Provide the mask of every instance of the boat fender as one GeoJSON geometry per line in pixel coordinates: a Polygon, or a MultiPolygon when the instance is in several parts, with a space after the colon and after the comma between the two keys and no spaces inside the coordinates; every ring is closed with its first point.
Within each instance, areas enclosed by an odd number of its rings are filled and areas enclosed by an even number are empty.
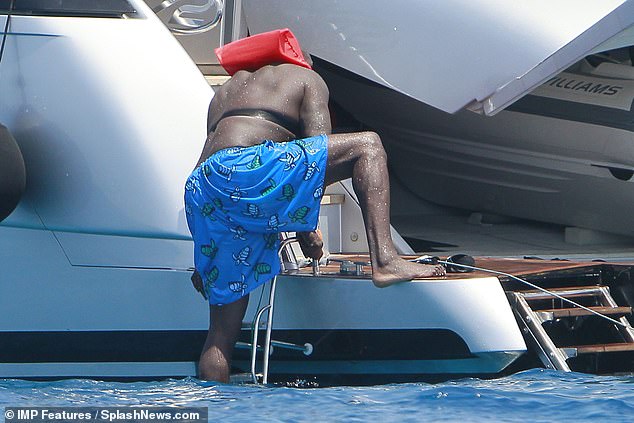
{"type": "Polygon", "coordinates": [[[264,66],[279,63],[288,63],[312,69],[311,65],[305,59],[298,41],[294,35],[289,29],[285,28],[258,34],[232,42],[214,50],[223,68],[231,75],[241,70],[254,71],[264,66]]]}
{"type": "Polygon", "coordinates": [[[25,190],[26,184],[26,173],[24,159],[17,143],[7,128],[0,124],[0,222],[4,220],[16,207],[25,190]]]}

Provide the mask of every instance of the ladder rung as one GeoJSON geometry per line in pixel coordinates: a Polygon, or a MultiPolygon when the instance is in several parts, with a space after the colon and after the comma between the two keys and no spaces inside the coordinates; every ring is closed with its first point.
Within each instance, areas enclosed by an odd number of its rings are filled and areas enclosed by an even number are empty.
{"type": "Polygon", "coordinates": [[[603,344],[589,345],[566,347],[567,348],[573,348],[577,350],[577,354],[600,353],[621,352],[634,351],[634,343],[613,343],[609,344],[603,344]]]}
{"type": "MultiPolygon", "coordinates": [[[[603,286],[583,286],[581,287],[551,288],[548,290],[566,298],[579,297],[596,296],[601,295],[603,286]]],[[[553,296],[538,290],[531,290],[529,291],[520,291],[519,293],[526,299],[530,301],[537,300],[557,299],[553,296]]]]}
{"type": "MultiPolygon", "coordinates": [[[[534,310],[545,320],[549,320],[553,318],[557,318],[574,317],[595,315],[589,311],[579,308],[564,308],[562,309],[554,309],[534,310]]],[[[598,313],[605,315],[624,315],[632,313],[632,307],[587,307],[590,309],[598,313]]]]}
{"type": "MultiPolygon", "coordinates": [[[[579,297],[595,297],[601,295],[607,287],[603,286],[594,285],[592,286],[572,286],[561,288],[548,288],[548,291],[553,292],[566,298],[579,297]]],[[[535,289],[536,290],[519,291],[517,292],[529,301],[540,300],[545,300],[556,299],[557,297],[535,289]]]]}
{"type": "MultiPolygon", "coordinates": [[[[311,343],[306,343],[303,345],[295,344],[282,341],[271,340],[270,344],[274,347],[291,350],[301,351],[305,355],[311,355],[314,349],[311,343]]],[[[235,343],[235,348],[240,349],[252,349],[253,344],[251,343],[239,341],[235,343]]],[[[263,347],[259,344],[257,347],[257,351],[262,351],[263,347]]]]}
{"type": "MultiPolygon", "coordinates": [[[[251,330],[253,325],[253,323],[248,321],[243,321],[241,325],[241,329],[244,330],[251,330]]],[[[259,327],[260,331],[261,330],[266,328],[266,322],[260,322],[259,327]]]]}

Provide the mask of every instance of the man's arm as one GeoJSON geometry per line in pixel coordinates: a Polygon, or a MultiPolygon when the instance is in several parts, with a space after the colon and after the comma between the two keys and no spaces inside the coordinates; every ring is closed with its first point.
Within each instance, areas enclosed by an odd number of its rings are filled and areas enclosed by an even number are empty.
{"type": "Polygon", "coordinates": [[[206,300],[208,299],[204,288],[204,284],[202,279],[199,273],[195,270],[194,271],[191,277],[191,280],[194,287],[206,300]]]}
{"type": "Polygon", "coordinates": [[[320,76],[315,72],[310,71],[309,77],[305,83],[304,90],[304,95],[300,110],[299,118],[302,129],[302,136],[307,137],[323,134],[330,134],[332,130],[328,106],[329,98],[329,92],[326,84],[320,76]]]}
{"type": "Polygon", "coordinates": [[[297,237],[299,241],[300,247],[304,256],[315,260],[319,260],[324,255],[323,246],[324,246],[322,234],[320,230],[316,229],[315,231],[303,232],[297,232],[297,237]]]}

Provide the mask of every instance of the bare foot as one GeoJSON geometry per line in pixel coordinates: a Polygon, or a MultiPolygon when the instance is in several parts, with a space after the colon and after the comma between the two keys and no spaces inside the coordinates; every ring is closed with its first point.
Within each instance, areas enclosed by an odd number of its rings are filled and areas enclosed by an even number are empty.
{"type": "Polygon", "coordinates": [[[409,281],[413,279],[435,277],[444,276],[446,272],[442,265],[425,265],[408,261],[400,258],[396,258],[385,266],[373,266],[373,272],[372,277],[374,285],[380,288],[386,287],[398,282],[409,281]]]}

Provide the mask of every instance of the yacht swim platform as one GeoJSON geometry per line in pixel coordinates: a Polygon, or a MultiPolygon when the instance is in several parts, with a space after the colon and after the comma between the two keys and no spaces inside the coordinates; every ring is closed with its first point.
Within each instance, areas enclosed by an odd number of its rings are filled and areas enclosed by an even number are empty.
{"type": "MultiPolygon", "coordinates": [[[[498,277],[487,272],[449,273],[445,277],[415,280],[378,290],[372,285],[368,254],[336,254],[330,256],[328,264],[320,266],[318,276],[310,266],[278,276],[276,315],[271,330],[274,354],[269,355],[267,381],[314,381],[320,385],[393,382],[398,381],[435,381],[464,376],[493,377],[532,367],[598,373],[634,371],[634,333],[626,316],[631,314],[632,285],[628,278],[632,263],[581,262],[554,260],[475,257],[475,266],[505,274],[498,277]],[[487,333],[485,346],[477,342],[483,333],[487,333]],[[515,327],[523,338],[518,341],[512,334],[515,327]],[[527,285],[514,278],[521,278],[539,289],[527,285]]],[[[266,332],[267,324],[245,325],[234,365],[238,372],[249,372],[248,359],[254,332],[266,332]]],[[[254,374],[262,374],[263,367],[253,364],[254,374]]],[[[264,361],[264,355],[257,353],[256,360],[264,361]]],[[[264,342],[257,350],[267,348],[264,342]]],[[[417,256],[403,256],[412,260],[417,256]]]]}
{"type": "MultiPolygon", "coordinates": [[[[634,266],[634,261],[630,263],[626,262],[611,263],[603,261],[548,260],[536,258],[527,258],[523,259],[494,257],[474,257],[477,267],[510,274],[520,277],[541,275],[549,272],[568,271],[575,269],[592,268],[603,265],[610,266],[623,266],[627,267],[634,266]]],[[[360,279],[371,279],[370,257],[366,254],[331,254],[328,258],[328,264],[320,266],[320,276],[326,277],[341,276],[341,262],[346,261],[354,263],[366,263],[363,268],[364,275],[355,275],[360,279]]],[[[449,280],[477,278],[488,276],[486,272],[476,270],[472,272],[464,272],[448,273],[442,278],[416,279],[420,281],[444,279],[449,280]]],[[[313,275],[311,266],[300,268],[297,275],[313,275]]],[[[416,259],[420,255],[404,255],[403,258],[410,260],[416,259]]]]}

